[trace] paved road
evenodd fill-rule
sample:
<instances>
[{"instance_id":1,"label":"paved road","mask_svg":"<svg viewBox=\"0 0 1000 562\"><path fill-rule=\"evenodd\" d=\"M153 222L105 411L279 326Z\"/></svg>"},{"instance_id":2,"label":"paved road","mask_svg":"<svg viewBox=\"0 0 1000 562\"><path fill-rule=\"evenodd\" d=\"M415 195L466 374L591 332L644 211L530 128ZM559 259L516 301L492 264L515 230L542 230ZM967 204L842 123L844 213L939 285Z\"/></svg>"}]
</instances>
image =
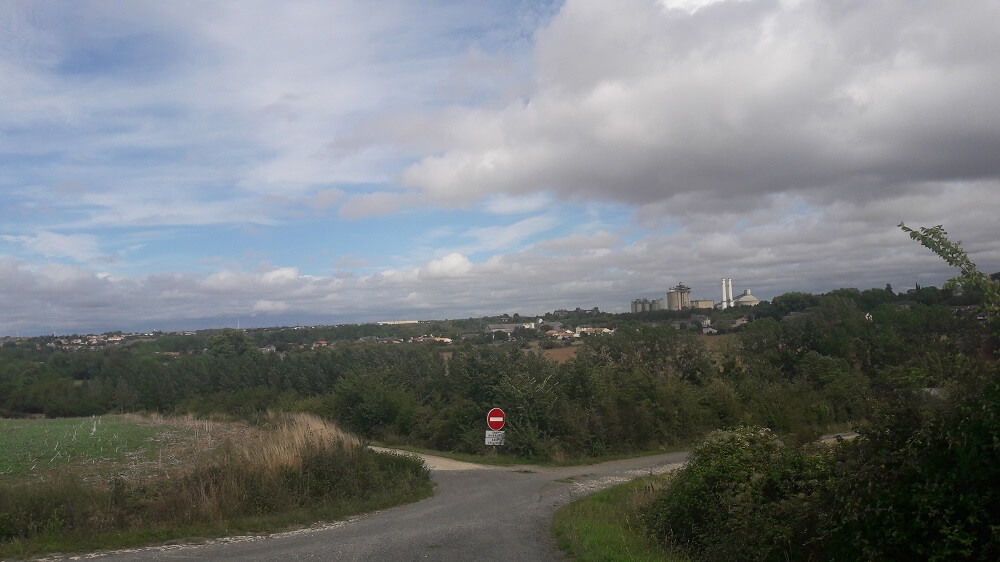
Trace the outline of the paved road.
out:
<instances>
[{"instance_id":1,"label":"paved road","mask_svg":"<svg viewBox=\"0 0 1000 562\"><path fill-rule=\"evenodd\" d=\"M248 536L216 540L204 544L163 546L84 556L79 558L120 561L155 560L224 560L257 561L324 560L408 561L413 560L512 560L537 561L564 559L548 532L552 516L558 507L580 496L645 474L663 472L675 468L686 459L686 453L673 453L585 466L564 468L514 467L488 467L425 456L436 486L435 496L416 503L360 516L348 520L302 530L266 536Z\"/></svg>"}]
</instances>

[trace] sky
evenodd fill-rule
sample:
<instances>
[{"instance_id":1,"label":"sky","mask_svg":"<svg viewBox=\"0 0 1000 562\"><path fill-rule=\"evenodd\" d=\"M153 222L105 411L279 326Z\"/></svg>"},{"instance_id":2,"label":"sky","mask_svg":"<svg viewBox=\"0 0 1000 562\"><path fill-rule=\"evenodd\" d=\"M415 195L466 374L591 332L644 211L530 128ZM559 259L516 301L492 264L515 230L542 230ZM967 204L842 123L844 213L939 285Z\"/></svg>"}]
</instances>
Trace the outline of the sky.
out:
<instances>
[{"instance_id":1,"label":"sky","mask_svg":"<svg viewBox=\"0 0 1000 562\"><path fill-rule=\"evenodd\" d=\"M943 225L984 271L1000 272L1000 4L994 0L809 0L323 1L298 0L70 2L12 0L0 3L0 336L303 325L529 314L579 307L626 313L635 298L658 298L679 282L691 286L693 298L720 300L722 277L764 300L789 291L824 292L843 287L939 285L956 273L896 227Z\"/></svg>"}]
</instances>

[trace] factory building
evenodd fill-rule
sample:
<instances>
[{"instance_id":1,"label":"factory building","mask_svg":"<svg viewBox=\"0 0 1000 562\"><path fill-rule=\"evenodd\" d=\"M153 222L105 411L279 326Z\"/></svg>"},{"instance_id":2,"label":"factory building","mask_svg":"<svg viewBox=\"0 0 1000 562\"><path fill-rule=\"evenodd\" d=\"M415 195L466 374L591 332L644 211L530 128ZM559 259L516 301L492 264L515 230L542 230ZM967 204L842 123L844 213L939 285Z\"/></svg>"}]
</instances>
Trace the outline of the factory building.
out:
<instances>
[{"instance_id":1,"label":"factory building","mask_svg":"<svg viewBox=\"0 0 1000 562\"><path fill-rule=\"evenodd\" d=\"M760 303L759 299L751 294L751 289L745 289L743 294L739 297L735 299L733 297L732 278L722 278L722 300L720 304L720 309L730 308L736 306L755 306Z\"/></svg>"},{"instance_id":2,"label":"factory building","mask_svg":"<svg viewBox=\"0 0 1000 562\"><path fill-rule=\"evenodd\" d=\"M720 310L724 310L733 306L732 287L732 278L722 278L722 299L719 306Z\"/></svg>"},{"instance_id":3,"label":"factory building","mask_svg":"<svg viewBox=\"0 0 1000 562\"><path fill-rule=\"evenodd\" d=\"M649 312L663 310L663 299L650 299L644 298L642 299L636 299L632 301L631 309L632 313Z\"/></svg>"},{"instance_id":4,"label":"factory building","mask_svg":"<svg viewBox=\"0 0 1000 562\"><path fill-rule=\"evenodd\" d=\"M734 306L755 306L759 304L760 300L756 297L751 294L751 289L746 289L740 297L736 298L734 302Z\"/></svg>"},{"instance_id":5,"label":"factory building","mask_svg":"<svg viewBox=\"0 0 1000 562\"><path fill-rule=\"evenodd\" d=\"M659 299L642 298L633 300L631 304L631 313L637 313L664 310L674 311L692 309L711 309L716 307L715 301L708 299L691 299L691 288L680 282L678 285L669 289L665 298ZM737 306L756 306L761 301L751 294L750 289L745 289L740 297L734 299L732 278L721 278L722 298L718 305L719 310L723 310Z\"/></svg>"},{"instance_id":6,"label":"factory building","mask_svg":"<svg viewBox=\"0 0 1000 562\"><path fill-rule=\"evenodd\" d=\"M699 303L697 308L710 308L715 304L711 301L691 301L691 288L681 283L669 290L665 298L657 299L642 298L633 300L631 304L631 312L636 313L669 310L675 311L693 308L695 302ZM707 307L704 302L708 303Z\"/></svg>"},{"instance_id":7,"label":"factory building","mask_svg":"<svg viewBox=\"0 0 1000 562\"><path fill-rule=\"evenodd\" d=\"M691 288L680 283L677 286L670 289L667 294L667 309L673 311L691 308Z\"/></svg>"}]
</instances>

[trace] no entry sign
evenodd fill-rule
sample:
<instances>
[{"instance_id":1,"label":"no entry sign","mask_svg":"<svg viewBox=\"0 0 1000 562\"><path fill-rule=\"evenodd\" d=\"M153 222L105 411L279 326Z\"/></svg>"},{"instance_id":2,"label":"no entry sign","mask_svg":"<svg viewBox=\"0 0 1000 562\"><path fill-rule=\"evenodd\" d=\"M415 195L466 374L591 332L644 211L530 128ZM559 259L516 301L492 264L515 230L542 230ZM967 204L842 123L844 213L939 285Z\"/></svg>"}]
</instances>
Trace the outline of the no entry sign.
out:
<instances>
[{"instance_id":1,"label":"no entry sign","mask_svg":"<svg viewBox=\"0 0 1000 562\"><path fill-rule=\"evenodd\" d=\"M498 431L502 429L505 424L505 415L502 409L498 408L493 408L488 412L487 421L488 426L491 430Z\"/></svg>"}]
</instances>

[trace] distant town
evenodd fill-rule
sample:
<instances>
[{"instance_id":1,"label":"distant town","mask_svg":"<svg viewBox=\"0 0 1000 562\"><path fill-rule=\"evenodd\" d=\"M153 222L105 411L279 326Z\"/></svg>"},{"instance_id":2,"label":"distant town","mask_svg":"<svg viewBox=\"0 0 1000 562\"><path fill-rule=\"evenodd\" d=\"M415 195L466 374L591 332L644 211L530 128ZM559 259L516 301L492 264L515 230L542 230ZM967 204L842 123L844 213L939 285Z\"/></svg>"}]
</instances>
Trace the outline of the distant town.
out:
<instances>
[{"instance_id":1,"label":"distant town","mask_svg":"<svg viewBox=\"0 0 1000 562\"><path fill-rule=\"evenodd\" d=\"M709 336L736 330L762 316L785 320L810 314L809 301L818 301L819 295L792 292L775 298L775 302L761 301L747 288L734 297L733 278L722 278L719 287L720 299L691 299L692 288L682 283L667 289L663 296L633 299L629 313L614 314L602 311L597 307L565 309L535 315L505 314L475 318L443 320L388 320L368 323L256 328L240 329L238 323L234 329L251 335L264 353L323 348L347 341L367 343L449 345L461 342L486 343L505 341L539 341L546 347L566 345L585 337L614 334L617 326L624 322L666 323L679 330L697 331ZM86 334L0 337L0 346L12 345L26 348L67 352L100 350L124 346L143 347L167 357L202 351L208 339L229 328L214 328L194 331L107 332L98 334ZM872 310L879 304L888 302L902 309L917 304L950 306L956 313L974 313L977 296L963 295L961 288L947 289L917 286L897 294L888 285L883 289L838 289L827 294L844 296L853 300L864 310ZM767 304L759 313L756 306Z\"/></svg>"}]
</instances>

